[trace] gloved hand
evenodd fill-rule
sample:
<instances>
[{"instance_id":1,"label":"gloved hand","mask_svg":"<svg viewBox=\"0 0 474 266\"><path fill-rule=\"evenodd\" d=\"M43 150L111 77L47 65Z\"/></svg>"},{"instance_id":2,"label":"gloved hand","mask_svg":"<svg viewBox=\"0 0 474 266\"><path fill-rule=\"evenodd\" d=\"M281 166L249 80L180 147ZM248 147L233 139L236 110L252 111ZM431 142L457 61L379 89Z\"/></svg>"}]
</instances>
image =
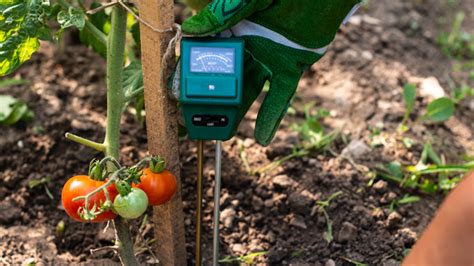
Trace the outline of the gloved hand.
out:
<instances>
[{"instance_id":1,"label":"gloved hand","mask_svg":"<svg viewBox=\"0 0 474 266\"><path fill-rule=\"evenodd\" d=\"M259 144L268 145L273 138L280 123L286 112L295 93L299 81L305 69L309 67L323 56L329 43L333 40L342 22L357 9L360 0L214 0L196 15L186 20L182 25L182 30L184 34L196 36L207 36L226 31L222 35L237 36L245 39L246 53L244 67L244 88L243 103L239 116L240 121L262 90L266 81L270 81L270 88L260 108L255 127L255 138Z\"/></svg>"}]
</instances>

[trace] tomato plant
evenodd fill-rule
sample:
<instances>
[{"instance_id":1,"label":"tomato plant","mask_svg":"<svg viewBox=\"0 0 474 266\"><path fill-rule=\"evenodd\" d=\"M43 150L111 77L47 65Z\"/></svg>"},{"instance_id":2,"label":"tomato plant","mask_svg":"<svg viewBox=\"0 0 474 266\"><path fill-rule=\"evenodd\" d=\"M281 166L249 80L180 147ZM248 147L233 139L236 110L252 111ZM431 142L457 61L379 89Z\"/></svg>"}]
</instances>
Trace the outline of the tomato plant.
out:
<instances>
[{"instance_id":1,"label":"tomato plant","mask_svg":"<svg viewBox=\"0 0 474 266\"><path fill-rule=\"evenodd\" d=\"M85 222L87 217L81 217L80 213L81 209L85 208L85 199L74 200L75 198L86 195L105 184L105 181L99 181L91 179L89 176L83 175L78 175L70 178L63 187L61 196L62 204L67 214L76 221ZM89 211L96 212L103 207L107 208L107 200L104 192L100 190L100 192L90 197L89 202ZM101 213L91 220L91 222L101 222L113 219L118 216L110 210ZM114 185L110 185L106 188L110 200L113 201L118 193Z\"/></svg>"},{"instance_id":2,"label":"tomato plant","mask_svg":"<svg viewBox=\"0 0 474 266\"><path fill-rule=\"evenodd\" d=\"M172 198L175 193L177 189L177 182L176 178L172 173L167 170L164 170L160 172L154 172L149 168L143 169L143 174L140 178L140 184L136 185L136 186L144 191L148 197L149 205L154 206L163 204L167 202Z\"/></svg>"},{"instance_id":3,"label":"tomato plant","mask_svg":"<svg viewBox=\"0 0 474 266\"><path fill-rule=\"evenodd\" d=\"M140 217L146 211L148 204L148 200L147 196L144 191L138 188L132 188L127 194L123 195L118 195L115 199L113 205L114 210L122 217L128 219L134 219Z\"/></svg>"},{"instance_id":4,"label":"tomato plant","mask_svg":"<svg viewBox=\"0 0 474 266\"><path fill-rule=\"evenodd\" d=\"M126 48L137 47L139 38L138 23L127 23L128 18L136 17L136 6L129 1L116 1L112 3L100 3L94 0L90 7L86 6L89 1L77 0L10 0L0 2L0 76L11 74L30 58L40 47L40 40L60 42L62 33L70 27L78 28L81 40L107 59L107 111L105 137L98 143L67 132L66 138L101 152L108 158L120 159L120 125L122 113L130 102L134 102L139 116L143 107L143 79L141 73L141 64L135 57L133 48L125 52ZM62 201L67 213L75 220L90 220L96 222L114 218L116 215L108 210L110 201L115 200L117 192L110 188L118 181L130 184L134 181L119 164L109 159L105 165L106 181L96 181L96 175L102 175L102 169L87 176L75 176L68 181L63 190ZM117 234L117 249L122 263L126 265L139 265L134 255L132 237L126 220L115 218L114 223ZM133 45L127 45L127 34L132 35L128 40L136 40ZM49 25L60 25L59 30ZM173 32L172 27L162 32ZM142 25L151 26L143 21ZM131 214L127 212L124 217ZM133 16L128 16L129 11Z\"/></svg>"}]
</instances>

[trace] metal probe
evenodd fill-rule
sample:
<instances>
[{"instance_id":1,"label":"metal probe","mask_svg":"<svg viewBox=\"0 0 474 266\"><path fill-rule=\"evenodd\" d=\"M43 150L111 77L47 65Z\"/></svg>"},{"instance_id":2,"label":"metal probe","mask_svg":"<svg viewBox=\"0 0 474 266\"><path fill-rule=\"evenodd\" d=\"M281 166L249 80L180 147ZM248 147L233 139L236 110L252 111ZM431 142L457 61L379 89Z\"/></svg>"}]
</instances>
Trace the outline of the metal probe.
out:
<instances>
[{"instance_id":1,"label":"metal probe","mask_svg":"<svg viewBox=\"0 0 474 266\"><path fill-rule=\"evenodd\" d=\"M213 240L213 266L217 266L219 261L219 231L220 209L220 203L221 181L221 163L222 145L222 141L216 141L215 169L215 177L214 200L214 217Z\"/></svg>"},{"instance_id":2,"label":"metal probe","mask_svg":"<svg viewBox=\"0 0 474 266\"><path fill-rule=\"evenodd\" d=\"M203 141L199 140L197 143L197 167L197 188L196 211L196 236L195 259L195 266L201 266L202 264L201 242L202 228L202 189L203 167Z\"/></svg>"}]
</instances>

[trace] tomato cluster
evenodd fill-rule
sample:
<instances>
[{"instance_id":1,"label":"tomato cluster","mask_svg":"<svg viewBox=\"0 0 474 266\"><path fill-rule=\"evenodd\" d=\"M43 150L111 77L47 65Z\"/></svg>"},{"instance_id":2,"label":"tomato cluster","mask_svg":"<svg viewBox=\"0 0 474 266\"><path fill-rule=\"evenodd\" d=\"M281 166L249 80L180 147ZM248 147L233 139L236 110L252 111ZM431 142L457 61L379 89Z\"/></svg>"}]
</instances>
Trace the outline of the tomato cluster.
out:
<instances>
[{"instance_id":1,"label":"tomato cluster","mask_svg":"<svg viewBox=\"0 0 474 266\"><path fill-rule=\"evenodd\" d=\"M155 206L163 204L171 200L177 189L177 181L175 176L170 172L166 170L151 167L139 172L141 174L136 181L127 183L126 181L120 179L107 181L108 180L97 180L96 174L82 175L74 176L69 179L64 186L62 192L62 204L66 212L72 219L82 222L101 222L113 219L119 215L124 218L131 219L137 218L145 212L148 206ZM87 204L88 208L86 210L86 203L84 197L92 192ZM125 189L122 184L126 185Z\"/></svg>"}]
</instances>

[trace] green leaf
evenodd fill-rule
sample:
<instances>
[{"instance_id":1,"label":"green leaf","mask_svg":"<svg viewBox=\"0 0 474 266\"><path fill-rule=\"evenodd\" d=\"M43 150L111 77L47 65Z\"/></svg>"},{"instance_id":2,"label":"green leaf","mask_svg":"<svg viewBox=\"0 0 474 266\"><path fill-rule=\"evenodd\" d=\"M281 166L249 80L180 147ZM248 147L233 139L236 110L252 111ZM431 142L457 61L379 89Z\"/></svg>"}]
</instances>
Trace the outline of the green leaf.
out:
<instances>
[{"instance_id":1,"label":"green leaf","mask_svg":"<svg viewBox=\"0 0 474 266\"><path fill-rule=\"evenodd\" d=\"M126 95L130 95L136 91L138 90L142 90L144 86L143 80L142 67L141 62L139 61L134 61L131 63L124 69L123 74L123 88L125 92Z\"/></svg>"},{"instance_id":2,"label":"green leaf","mask_svg":"<svg viewBox=\"0 0 474 266\"><path fill-rule=\"evenodd\" d=\"M21 120L24 121L28 121L33 118L33 114L28 108L25 103L19 100L7 95L0 95L0 125L12 125L16 123Z\"/></svg>"},{"instance_id":3,"label":"green leaf","mask_svg":"<svg viewBox=\"0 0 474 266\"><path fill-rule=\"evenodd\" d=\"M427 108L427 112L424 116L425 119L428 119L435 122L442 122L447 120L452 116L454 115L455 109L455 104L450 98L444 97L437 99L430 103Z\"/></svg>"},{"instance_id":4,"label":"green leaf","mask_svg":"<svg viewBox=\"0 0 474 266\"><path fill-rule=\"evenodd\" d=\"M403 93L406 106L407 110L406 109L407 116L409 116L413 110L416 97L416 85L412 84L406 84L404 87L404 91Z\"/></svg>"},{"instance_id":5,"label":"green leaf","mask_svg":"<svg viewBox=\"0 0 474 266\"><path fill-rule=\"evenodd\" d=\"M64 29L73 26L77 28L81 31L82 31L85 25L85 16L83 12L79 9L73 7L69 7L68 11L64 11L64 10L60 11L57 16L57 20L63 30Z\"/></svg>"},{"instance_id":6,"label":"green leaf","mask_svg":"<svg viewBox=\"0 0 474 266\"><path fill-rule=\"evenodd\" d=\"M130 30L133 39L137 47L140 48L141 43L140 36L140 26L139 22L137 22L133 24Z\"/></svg>"},{"instance_id":7,"label":"green leaf","mask_svg":"<svg viewBox=\"0 0 474 266\"><path fill-rule=\"evenodd\" d=\"M28 186L31 190L32 189L40 185L49 183L50 181L51 183L51 179L48 175L48 177L44 177L40 179L33 179L28 182Z\"/></svg>"},{"instance_id":8,"label":"green leaf","mask_svg":"<svg viewBox=\"0 0 474 266\"><path fill-rule=\"evenodd\" d=\"M18 102L18 100L11 96L7 95L0 95L0 122L1 122L13 112L13 108L14 104Z\"/></svg>"},{"instance_id":9,"label":"green leaf","mask_svg":"<svg viewBox=\"0 0 474 266\"><path fill-rule=\"evenodd\" d=\"M21 79L7 79L0 81L0 88L2 88L10 86L19 85L23 85L28 83L28 81Z\"/></svg>"},{"instance_id":10,"label":"green leaf","mask_svg":"<svg viewBox=\"0 0 474 266\"><path fill-rule=\"evenodd\" d=\"M403 177L403 173L401 163L397 161L392 161L394 162L390 162L387 166L387 169L391 175L392 175L398 178L402 179Z\"/></svg>"},{"instance_id":11,"label":"green leaf","mask_svg":"<svg viewBox=\"0 0 474 266\"><path fill-rule=\"evenodd\" d=\"M416 196L405 196L405 197L399 200L398 203L399 204L407 204L419 202L421 199L420 197Z\"/></svg>"},{"instance_id":12,"label":"green leaf","mask_svg":"<svg viewBox=\"0 0 474 266\"><path fill-rule=\"evenodd\" d=\"M425 179L421 185L420 184L420 189L425 192L430 194L434 193L438 191L438 187L433 181Z\"/></svg>"},{"instance_id":13,"label":"green leaf","mask_svg":"<svg viewBox=\"0 0 474 266\"><path fill-rule=\"evenodd\" d=\"M89 46L96 52L105 58L106 56L107 47L105 43L101 40L96 35L92 33L90 27L85 27L80 33L80 38L81 42ZM102 11L91 15L88 17L90 22L99 30L105 34L104 27L109 21L109 16L104 12L106 11ZM97 2L93 2L90 7L91 10L95 9L101 6L101 4Z\"/></svg>"},{"instance_id":14,"label":"green leaf","mask_svg":"<svg viewBox=\"0 0 474 266\"><path fill-rule=\"evenodd\" d=\"M405 136L402 140L402 141L404 145L407 149L411 149L416 142L416 141L410 138L406 137Z\"/></svg>"},{"instance_id":15,"label":"green leaf","mask_svg":"<svg viewBox=\"0 0 474 266\"><path fill-rule=\"evenodd\" d=\"M40 47L39 38L45 33L46 23L50 13L50 5L49 0L10 0L0 2L0 76L10 74L31 57L31 56Z\"/></svg>"},{"instance_id":16,"label":"green leaf","mask_svg":"<svg viewBox=\"0 0 474 266\"><path fill-rule=\"evenodd\" d=\"M445 191L449 191L456 187L457 185L461 180L461 178L459 177L455 177L453 178L441 178L438 183L440 189Z\"/></svg>"},{"instance_id":17,"label":"green leaf","mask_svg":"<svg viewBox=\"0 0 474 266\"><path fill-rule=\"evenodd\" d=\"M144 108L144 95L143 91L144 87L142 70L142 66L140 61L132 61L132 63L127 66L124 70L123 75L123 87L125 94L129 101L134 100L135 114L137 121L142 125L144 121L143 117L142 112Z\"/></svg>"},{"instance_id":18,"label":"green leaf","mask_svg":"<svg viewBox=\"0 0 474 266\"><path fill-rule=\"evenodd\" d=\"M242 257L242 262L247 263L245 264L251 265L253 264L256 258L264 255L268 253L266 252L256 252L254 253L253 253L246 255Z\"/></svg>"}]
</instances>

